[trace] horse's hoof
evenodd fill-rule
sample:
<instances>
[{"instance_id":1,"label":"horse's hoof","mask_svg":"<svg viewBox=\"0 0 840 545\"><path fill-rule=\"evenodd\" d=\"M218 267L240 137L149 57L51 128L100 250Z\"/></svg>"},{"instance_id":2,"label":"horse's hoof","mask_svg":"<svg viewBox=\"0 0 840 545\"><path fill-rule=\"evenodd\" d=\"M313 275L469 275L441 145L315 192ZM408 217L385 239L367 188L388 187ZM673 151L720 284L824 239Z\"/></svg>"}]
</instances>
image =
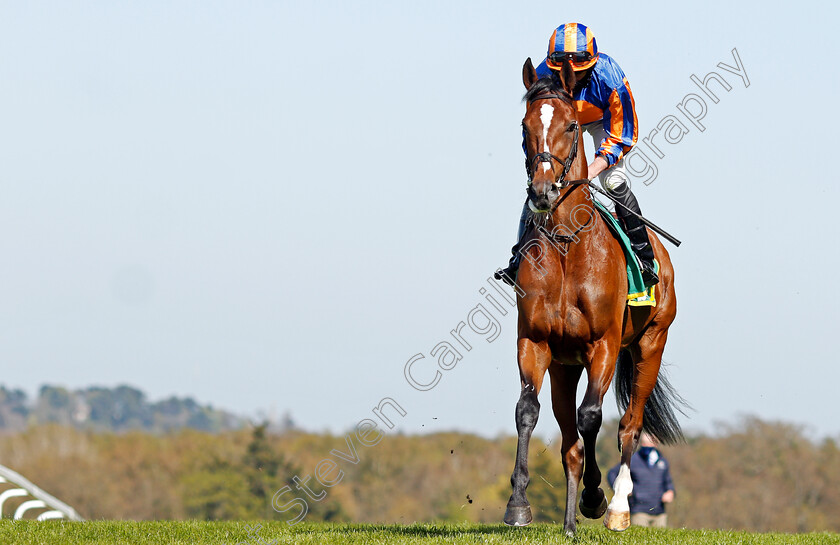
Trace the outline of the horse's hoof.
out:
<instances>
[{"instance_id":1,"label":"horse's hoof","mask_svg":"<svg viewBox=\"0 0 840 545\"><path fill-rule=\"evenodd\" d=\"M588 507L584 502L584 497L587 496L586 492L583 493L579 502L579 508L582 515L587 518L594 519L601 518L607 510L608 504L607 500L602 489L598 487L597 493L602 498L598 506L594 508Z\"/></svg>"},{"instance_id":2,"label":"horse's hoof","mask_svg":"<svg viewBox=\"0 0 840 545\"><path fill-rule=\"evenodd\" d=\"M532 521L530 506L524 506L520 507L508 505L504 517L504 523L509 526L528 526Z\"/></svg>"},{"instance_id":3,"label":"horse's hoof","mask_svg":"<svg viewBox=\"0 0 840 545\"><path fill-rule=\"evenodd\" d=\"M623 512L615 512L608 510L604 519L604 525L609 529L613 531L625 531L630 525L630 515L629 511Z\"/></svg>"}]
</instances>

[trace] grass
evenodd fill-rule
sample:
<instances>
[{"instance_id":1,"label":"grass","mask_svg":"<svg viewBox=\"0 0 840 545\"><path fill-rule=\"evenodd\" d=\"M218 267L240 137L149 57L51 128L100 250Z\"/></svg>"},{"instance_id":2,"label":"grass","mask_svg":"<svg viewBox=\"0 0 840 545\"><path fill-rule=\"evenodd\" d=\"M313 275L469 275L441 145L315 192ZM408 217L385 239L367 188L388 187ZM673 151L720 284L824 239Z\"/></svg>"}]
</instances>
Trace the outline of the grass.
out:
<instances>
[{"instance_id":1,"label":"grass","mask_svg":"<svg viewBox=\"0 0 840 545\"><path fill-rule=\"evenodd\" d=\"M602 527L589 525L580 527L575 538L565 538L561 526L538 524L525 528L509 528L502 525L460 524L373 525L361 524L301 524L291 528L282 522L220 522L184 521L146 522L98 521L76 523L59 521L36 522L0 520L0 544L7 545L53 544L70 545L116 544L251 545L290 544L300 545L389 544L587 544L634 545L638 544L735 545L746 544L769 545L840 545L840 534L832 533L787 534L773 533L762 534L726 531L632 528L622 533L612 533ZM255 533L254 526L261 523L261 528Z\"/></svg>"}]
</instances>

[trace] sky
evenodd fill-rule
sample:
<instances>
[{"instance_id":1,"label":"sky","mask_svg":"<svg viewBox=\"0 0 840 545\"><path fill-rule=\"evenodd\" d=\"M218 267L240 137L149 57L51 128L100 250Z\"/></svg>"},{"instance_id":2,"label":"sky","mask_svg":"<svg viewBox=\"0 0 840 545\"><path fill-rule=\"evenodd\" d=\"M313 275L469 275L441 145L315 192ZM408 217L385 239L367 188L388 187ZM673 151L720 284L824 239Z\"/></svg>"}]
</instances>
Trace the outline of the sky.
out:
<instances>
[{"instance_id":1,"label":"sky","mask_svg":"<svg viewBox=\"0 0 840 545\"><path fill-rule=\"evenodd\" d=\"M352 428L387 396L404 409L404 417L392 412L397 429L410 433L457 429L489 436L515 433L513 413L520 389L515 356L515 312L494 311L493 332L465 332L472 347L453 368L436 374L430 351L463 321L487 324L472 311L494 293L486 278L509 258L526 185L519 127L523 113L521 69L526 58L542 61L552 29L565 22L582 21L627 74L636 102L641 137L646 136L691 93L701 93L689 77L719 72L732 88L708 103L702 131L682 118L689 131L678 144L662 143L654 183L633 186L645 215L684 241L680 248L668 247L675 269L678 310L664 356L672 383L695 408L682 423L689 430L707 432L747 415L798 423L810 436L840 435L835 401L838 382L836 272L839 264L835 207L840 193L833 167L839 74L826 63L839 53L833 37L836 6L812 2L599 4L545 2L0 2L0 384L35 394L42 383L71 387L134 385L154 400L178 394L246 415L286 413L305 430L340 432ZM556 435L547 390L537 434ZM408 385L403 369L419 353L411 375L436 386L422 393ZM736 48L750 83L717 67L720 62L733 66ZM609 393L604 414L618 414Z\"/></svg>"}]
</instances>

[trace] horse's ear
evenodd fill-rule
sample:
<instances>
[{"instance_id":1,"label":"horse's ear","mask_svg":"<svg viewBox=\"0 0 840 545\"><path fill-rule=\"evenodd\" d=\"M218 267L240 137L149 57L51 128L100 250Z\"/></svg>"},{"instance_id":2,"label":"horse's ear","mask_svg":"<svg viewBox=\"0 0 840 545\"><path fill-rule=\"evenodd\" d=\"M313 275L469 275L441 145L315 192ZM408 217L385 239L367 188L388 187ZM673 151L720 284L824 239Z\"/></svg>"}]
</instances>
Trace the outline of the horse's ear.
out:
<instances>
[{"instance_id":1,"label":"horse's ear","mask_svg":"<svg viewBox=\"0 0 840 545\"><path fill-rule=\"evenodd\" d=\"M530 57L528 57L524 64L523 69L523 82L526 89L530 89L533 84L538 80L537 76L536 71L533 65Z\"/></svg>"},{"instance_id":2,"label":"horse's ear","mask_svg":"<svg viewBox=\"0 0 840 545\"><path fill-rule=\"evenodd\" d=\"M574 89L576 82L576 78L575 73L571 66L571 64L568 59L563 59L562 66L560 73L560 79L565 90L572 96Z\"/></svg>"}]
</instances>

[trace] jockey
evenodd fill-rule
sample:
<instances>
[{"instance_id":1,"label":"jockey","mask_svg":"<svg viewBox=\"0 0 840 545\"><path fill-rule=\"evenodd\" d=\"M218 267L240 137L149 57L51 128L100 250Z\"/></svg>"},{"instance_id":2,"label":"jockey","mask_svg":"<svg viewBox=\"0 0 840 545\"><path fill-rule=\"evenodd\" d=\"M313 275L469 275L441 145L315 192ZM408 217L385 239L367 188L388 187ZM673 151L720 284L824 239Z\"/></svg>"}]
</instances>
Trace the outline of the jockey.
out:
<instances>
[{"instance_id":1,"label":"jockey","mask_svg":"<svg viewBox=\"0 0 840 545\"><path fill-rule=\"evenodd\" d=\"M560 71L562 60L568 58L577 79L573 94L574 104L580 124L592 136L596 153L588 168L589 179L598 177L601 185L623 204L615 207L616 213L642 266L642 277L647 288L659 282L653 262L654 255L645 224L626 209L641 215L640 207L627 182L628 178L624 165L624 157L637 142L638 134L634 100L626 77L614 59L598 51L596 41L591 29L580 23L567 23L557 28L550 37L547 57L536 69L537 77L549 76L552 70ZM519 250L525 230L529 210L526 202L520 220L517 243L512 249L513 255L507 268L495 274L496 278L507 281L515 279L520 259Z\"/></svg>"}]
</instances>

